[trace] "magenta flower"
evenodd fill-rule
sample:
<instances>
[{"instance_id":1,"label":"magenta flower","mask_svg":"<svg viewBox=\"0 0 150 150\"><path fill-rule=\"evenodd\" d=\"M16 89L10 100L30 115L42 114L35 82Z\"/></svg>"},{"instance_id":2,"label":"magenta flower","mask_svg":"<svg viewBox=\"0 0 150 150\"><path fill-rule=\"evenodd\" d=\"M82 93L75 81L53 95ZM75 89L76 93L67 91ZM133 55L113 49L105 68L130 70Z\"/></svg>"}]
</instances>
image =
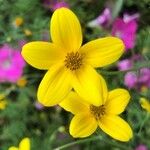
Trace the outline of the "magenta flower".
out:
<instances>
[{"instance_id":1,"label":"magenta flower","mask_svg":"<svg viewBox=\"0 0 150 150\"><path fill-rule=\"evenodd\" d=\"M132 61L129 59L125 59L119 62L118 63L118 69L122 71L127 70L132 68Z\"/></svg>"},{"instance_id":2,"label":"magenta flower","mask_svg":"<svg viewBox=\"0 0 150 150\"><path fill-rule=\"evenodd\" d=\"M10 46L6 44L4 45L0 48L0 82L9 82L14 83L22 76L24 65L25 67L25 63L20 53L20 51L15 50L10 47Z\"/></svg>"},{"instance_id":3,"label":"magenta flower","mask_svg":"<svg viewBox=\"0 0 150 150\"><path fill-rule=\"evenodd\" d=\"M67 3L63 0L43 0L44 5L48 8L49 8L53 11L54 11L59 8L63 7L67 7L68 8L69 7L68 3Z\"/></svg>"},{"instance_id":4,"label":"magenta flower","mask_svg":"<svg viewBox=\"0 0 150 150\"><path fill-rule=\"evenodd\" d=\"M148 149L145 145L141 144L134 149L136 150L148 150Z\"/></svg>"},{"instance_id":5,"label":"magenta flower","mask_svg":"<svg viewBox=\"0 0 150 150\"><path fill-rule=\"evenodd\" d=\"M117 18L113 24L112 31L112 35L115 36L116 36L122 39L125 45L126 49L126 50L131 49L134 47L135 43L136 36L137 26L138 26L137 23L136 19L133 19L134 17L129 18L129 15L127 20L127 16L125 17L123 18L125 19Z\"/></svg>"},{"instance_id":6,"label":"magenta flower","mask_svg":"<svg viewBox=\"0 0 150 150\"><path fill-rule=\"evenodd\" d=\"M107 26L112 18L110 9L109 8L105 8L103 12L95 19L88 23L88 26L92 27L99 26L103 26L103 27Z\"/></svg>"},{"instance_id":7,"label":"magenta flower","mask_svg":"<svg viewBox=\"0 0 150 150\"><path fill-rule=\"evenodd\" d=\"M136 86L138 79L137 75L133 72L130 72L126 73L126 74L124 78L124 84L129 88L134 88Z\"/></svg>"}]
</instances>

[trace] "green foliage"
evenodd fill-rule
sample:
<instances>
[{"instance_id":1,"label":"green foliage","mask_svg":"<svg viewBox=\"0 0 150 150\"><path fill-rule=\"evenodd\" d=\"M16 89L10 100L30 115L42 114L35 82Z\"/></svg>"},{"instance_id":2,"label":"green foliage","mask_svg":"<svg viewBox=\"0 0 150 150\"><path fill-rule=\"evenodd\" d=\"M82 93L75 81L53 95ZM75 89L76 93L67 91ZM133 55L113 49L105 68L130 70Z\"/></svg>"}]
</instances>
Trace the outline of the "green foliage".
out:
<instances>
[{"instance_id":1,"label":"green foliage","mask_svg":"<svg viewBox=\"0 0 150 150\"><path fill-rule=\"evenodd\" d=\"M27 137L31 138L31 150L50 150L65 144L75 141L69 134L68 128L70 119L72 116L57 106L52 108L43 108L43 110L38 110L34 107L37 100L36 94L37 88L45 72L33 69L34 68L28 66L25 68L24 75L28 81L27 85L22 88L16 85L6 84L0 84L0 93L6 93L8 104L5 110L0 110L0 150L7 150L9 146L16 145L17 147L22 138ZM18 41L23 40L30 41L43 40L43 37L48 35L47 40L49 40L49 23L52 12L43 5L41 0L0 0L0 44L8 43L15 47L18 47ZM113 140L101 132L102 139L85 143L74 145L65 149L92 150L102 149L109 150L122 150L121 145L127 148L134 149L139 144L146 144L150 150L150 145L149 141L150 137L150 120L146 120L142 128L141 128L143 121L146 117L146 113L141 108L139 104L139 99L142 95L150 100L150 88L147 93L141 93L136 90L130 90L131 96L131 101L129 106L123 115L132 127L134 131L134 138L128 143L121 143ZM130 57L135 53L139 53L143 55L146 60L150 60L150 26L149 28L150 16L149 9L150 5L149 0L132 0L120 1L110 0L112 7L117 9L113 9L114 18L120 15L126 10L133 10L135 7L141 16L139 23L136 46L131 52L124 54L122 58L126 58ZM84 42L100 37L106 36L110 34L110 29L94 28L90 28L86 25L89 21L97 17L105 7L105 1L95 0L67 0L71 8L77 15L82 24L84 36ZM113 74L111 75L104 71L117 71L116 63L111 66L106 67L101 71L105 76L109 89L113 89L117 87L125 87L123 81L124 73ZM22 17L24 21L20 27L14 27L13 23L16 17ZM25 36L24 29L28 29L32 32L32 36ZM146 65L138 62L134 67L139 67L139 65ZM118 5L118 1L123 4ZM64 131L59 130L64 127ZM137 74L138 70L136 70Z\"/></svg>"}]
</instances>

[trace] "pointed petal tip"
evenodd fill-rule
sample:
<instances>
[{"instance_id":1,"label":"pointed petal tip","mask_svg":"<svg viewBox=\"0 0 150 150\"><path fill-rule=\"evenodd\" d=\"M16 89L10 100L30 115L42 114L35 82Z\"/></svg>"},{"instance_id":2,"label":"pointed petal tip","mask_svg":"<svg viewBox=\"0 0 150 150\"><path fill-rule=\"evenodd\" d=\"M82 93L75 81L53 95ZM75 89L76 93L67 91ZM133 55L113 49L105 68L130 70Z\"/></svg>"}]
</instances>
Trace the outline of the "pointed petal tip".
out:
<instances>
[{"instance_id":1,"label":"pointed petal tip","mask_svg":"<svg viewBox=\"0 0 150 150\"><path fill-rule=\"evenodd\" d=\"M117 37L112 37L117 40L118 40L118 45L120 43L122 50L121 48L123 54L124 51L125 53L125 45L122 39L121 39Z\"/></svg>"},{"instance_id":2,"label":"pointed petal tip","mask_svg":"<svg viewBox=\"0 0 150 150\"><path fill-rule=\"evenodd\" d=\"M81 47L82 41L82 32L81 28L80 23L77 17L70 9L62 7L64 8L62 8L57 9L53 14L50 23L50 28L51 38L53 42L54 43L65 49L68 52L72 51L76 51Z\"/></svg>"}]
</instances>

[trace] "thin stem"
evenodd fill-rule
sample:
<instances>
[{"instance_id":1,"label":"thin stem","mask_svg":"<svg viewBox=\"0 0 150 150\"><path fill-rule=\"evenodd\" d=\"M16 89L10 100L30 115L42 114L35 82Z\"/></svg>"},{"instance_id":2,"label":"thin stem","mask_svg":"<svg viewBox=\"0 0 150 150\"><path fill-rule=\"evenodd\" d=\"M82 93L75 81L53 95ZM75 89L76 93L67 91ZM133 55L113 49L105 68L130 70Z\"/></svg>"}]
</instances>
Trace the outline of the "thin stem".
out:
<instances>
[{"instance_id":1,"label":"thin stem","mask_svg":"<svg viewBox=\"0 0 150 150\"><path fill-rule=\"evenodd\" d=\"M150 115L148 111L144 119L141 124L138 134L139 135L141 133L142 129L144 126Z\"/></svg>"},{"instance_id":2,"label":"thin stem","mask_svg":"<svg viewBox=\"0 0 150 150\"><path fill-rule=\"evenodd\" d=\"M103 138L99 140L103 140L106 144L114 145L113 146L121 148L122 150L126 150L127 148L127 146L123 146L123 145L119 143L115 143L118 141L111 141L105 138ZM97 130L96 133L98 135L102 134L101 133L100 130ZM128 146L128 150L132 150L129 148Z\"/></svg>"},{"instance_id":3,"label":"thin stem","mask_svg":"<svg viewBox=\"0 0 150 150\"><path fill-rule=\"evenodd\" d=\"M98 140L102 140L106 143L120 148L123 150L126 150L127 148L127 147L121 145L116 143L113 143L103 139L102 136L96 136L94 137L88 138L81 140L79 140L66 144L56 148L53 150L62 150L69 147L79 144L81 144L89 142ZM128 150L131 150L129 147L128 148Z\"/></svg>"},{"instance_id":4,"label":"thin stem","mask_svg":"<svg viewBox=\"0 0 150 150\"><path fill-rule=\"evenodd\" d=\"M44 76L44 74L28 74L24 75L24 76L29 79L32 78L40 78Z\"/></svg>"},{"instance_id":5,"label":"thin stem","mask_svg":"<svg viewBox=\"0 0 150 150\"><path fill-rule=\"evenodd\" d=\"M117 0L115 4L115 6L113 10L112 15L112 16L114 20L118 15L121 10L121 9L123 5L123 0Z\"/></svg>"},{"instance_id":6,"label":"thin stem","mask_svg":"<svg viewBox=\"0 0 150 150\"><path fill-rule=\"evenodd\" d=\"M150 67L150 63L149 62L146 64L142 65L138 67L135 67L131 69L120 71L111 71L99 70L97 71L103 74L110 75L115 75L121 73L125 73L133 71L138 71L138 70L146 67Z\"/></svg>"},{"instance_id":7,"label":"thin stem","mask_svg":"<svg viewBox=\"0 0 150 150\"><path fill-rule=\"evenodd\" d=\"M11 86L5 90L4 95L7 96L13 91L17 89L16 88L15 85L13 85Z\"/></svg>"},{"instance_id":8,"label":"thin stem","mask_svg":"<svg viewBox=\"0 0 150 150\"><path fill-rule=\"evenodd\" d=\"M80 144L88 142L95 141L103 138L99 136L95 136L95 137L88 138L81 140L79 140L66 144L56 148L53 150L60 150L73 146L77 144Z\"/></svg>"}]
</instances>

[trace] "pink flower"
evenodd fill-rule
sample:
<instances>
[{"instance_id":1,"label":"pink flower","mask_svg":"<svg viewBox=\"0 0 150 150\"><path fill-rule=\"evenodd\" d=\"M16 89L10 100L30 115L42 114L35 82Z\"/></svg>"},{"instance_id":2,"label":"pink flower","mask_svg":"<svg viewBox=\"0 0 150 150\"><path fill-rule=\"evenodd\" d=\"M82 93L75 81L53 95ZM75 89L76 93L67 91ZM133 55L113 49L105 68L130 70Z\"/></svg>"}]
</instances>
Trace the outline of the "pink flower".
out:
<instances>
[{"instance_id":1,"label":"pink flower","mask_svg":"<svg viewBox=\"0 0 150 150\"><path fill-rule=\"evenodd\" d=\"M112 35L115 36L116 36L122 39L125 45L126 49L127 50L133 48L135 44L136 35L137 27L137 23L136 19L132 19L135 17L132 18L132 16L129 20L129 15L127 20L127 17L124 17L124 19L118 18L117 18L113 24L112 31Z\"/></svg>"},{"instance_id":2,"label":"pink flower","mask_svg":"<svg viewBox=\"0 0 150 150\"><path fill-rule=\"evenodd\" d=\"M15 50L10 47L10 46L6 44L4 45L0 48L0 82L8 82L15 83L21 76L23 72L23 69L25 65L25 63L20 53L20 51Z\"/></svg>"},{"instance_id":3,"label":"pink flower","mask_svg":"<svg viewBox=\"0 0 150 150\"><path fill-rule=\"evenodd\" d=\"M125 74L124 80L124 84L129 88L142 89L140 88L145 87L149 88L150 86L150 68L141 68L140 70L139 68L139 73L136 74L135 72L129 72ZM127 69L132 69L136 63L140 61L141 63L143 62L144 64L144 59L141 55L137 54L132 57L128 59L125 59L119 62L118 65L118 69L122 71L129 70Z\"/></svg>"},{"instance_id":4,"label":"pink flower","mask_svg":"<svg viewBox=\"0 0 150 150\"><path fill-rule=\"evenodd\" d=\"M133 72L130 72L126 73L126 74L124 78L124 84L129 88L134 88L136 86L138 79L137 75Z\"/></svg>"},{"instance_id":5,"label":"pink flower","mask_svg":"<svg viewBox=\"0 0 150 150\"><path fill-rule=\"evenodd\" d=\"M148 149L145 145L141 144L142 145L137 146L135 150L148 150Z\"/></svg>"},{"instance_id":6,"label":"pink flower","mask_svg":"<svg viewBox=\"0 0 150 150\"><path fill-rule=\"evenodd\" d=\"M53 11L54 11L59 8L63 7L67 7L68 9L69 5L63 0L43 0L45 6L49 8Z\"/></svg>"},{"instance_id":7,"label":"pink flower","mask_svg":"<svg viewBox=\"0 0 150 150\"><path fill-rule=\"evenodd\" d=\"M138 80L140 84L142 84L146 86L150 87L150 68L143 68L141 69L140 70L140 75Z\"/></svg>"},{"instance_id":8,"label":"pink flower","mask_svg":"<svg viewBox=\"0 0 150 150\"><path fill-rule=\"evenodd\" d=\"M44 107L41 103L37 102L35 102L35 108L38 110L42 110Z\"/></svg>"},{"instance_id":9,"label":"pink flower","mask_svg":"<svg viewBox=\"0 0 150 150\"><path fill-rule=\"evenodd\" d=\"M144 86L145 87L150 87L150 68L144 68L140 69L140 70L139 74L137 74L133 72L129 72L125 74L124 80L124 84L129 88L135 88L140 89Z\"/></svg>"},{"instance_id":10,"label":"pink flower","mask_svg":"<svg viewBox=\"0 0 150 150\"><path fill-rule=\"evenodd\" d=\"M107 26L111 19L112 19L111 12L109 8L105 8L103 12L95 19L88 23L88 26L92 27L99 26Z\"/></svg>"},{"instance_id":11,"label":"pink flower","mask_svg":"<svg viewBox=\"0 0 150 150\"><path fill-rule=\"evenodd\" d=\"M21 40L18 42L18 46L20 49L28 42L24 40Z\"/></svg>"},{"instance_id":12,"label":"pink flower","mask_svg":"<svg viewBox=\"0 0 150 150\"><path fill-rule=\"evenodd\" d=\"M119 70L123 71L126 70L133 68L132 67L132 61L129 59L125 59L121 61L118 63L118 66Z\"/></svg>"},{"instance_id":13,"label":"pink flower","mask_svg":"<svg viewBox=\"0 0 150 150\"><path fill-rule=\"evenodd\" d=\"M129 22L133 20L134 20L138 21L136 20L141 16L137 13L133 14L134 15L130 15L127 13L126 12L123 16L124 23L125 22Z\"/></svg>"}]
</instances>

